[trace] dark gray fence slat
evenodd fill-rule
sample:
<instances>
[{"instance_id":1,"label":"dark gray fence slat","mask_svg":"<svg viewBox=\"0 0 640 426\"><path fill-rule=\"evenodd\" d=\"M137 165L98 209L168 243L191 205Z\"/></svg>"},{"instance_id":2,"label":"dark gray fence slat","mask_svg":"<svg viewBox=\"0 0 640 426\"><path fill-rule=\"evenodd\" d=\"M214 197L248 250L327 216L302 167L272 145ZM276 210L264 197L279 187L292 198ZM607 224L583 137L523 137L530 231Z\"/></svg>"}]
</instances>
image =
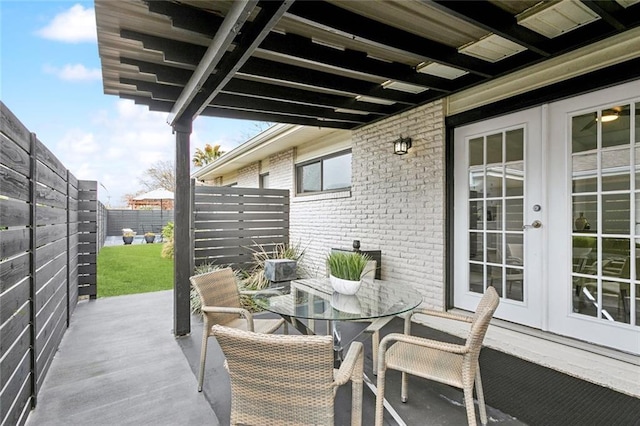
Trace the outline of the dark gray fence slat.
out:
<instances>
[{"instance_id":1,"label":"dark gray fence slat","mask_svg":"<svg viewBox=\"0 0 640 426\"><path fill-rule=\"evenodd\" d=\"M37 182L46 186L57 190L61 192L66 192L66 181L47 166L46 164L38 163L36 171L36 178Z\"/></svg>"},{"instance_id":2,"label":"dark gray fence slat","mask_svg":"<svg viewBox=\"0 0 640 426\"><path fill-rule=\"evenodd\" d=\"M36 289L37 293L36 306L38 309L44 303L44 299L40 296L44 296L45 292L51 290L44 290L51 282L61 278L62 273L66 274L67 263L66 260L66 252L47 263L40 269L36 272Z\"/></svg>"},{"instance_id":3,"label":"dark gray fence slat","mask_svg":"<svg viewBox=\"0 0 640 426\"><path fill-rule=\"evenodd\" d=\"M42 206L36 206L36 226L47 225L51 225L55 224L66 223L67 219L67 213L65 209L58 208L54 207Z\"/></svg>"},{"instance_id":4,"label":"dark gray fence slat","mask_svg":"<svg viewBox=\"0 0 640 426\"><path fill-rule=\"evenodd\" d=\"M53 153L38 139L36 142L36 158L50 170L62 179L66 184L66 177L67 169Z\"/></svg>"},{"instance_id":5,"label":"dark gray fence slat","mask_svg":"<svg viewBox=\"0 0 640 426\"><path fill-rule=\"evenodd\" d=\"M3 185L0 185L0 194L13 199L24 201L29 201L29 178L5 167L0 167L0 181Z\"/></svg>"},{"instance_id":6,"label":"dark gray fence slat","mask_svg":"<svg viewBox=\"0 0 640 426\"><path fill-rule=\"evenodd\" d=\"M289 200L288 196L268 197L261 194L259 195L254 194L246 195L236 195L227 194L223 195L219 195L197 196L195 201L196 207L201 204L209 205L210 204L270 204L289 205Z\"/></svg>"},{"instance_id":7,"label":"dark gray fence slat","mask_svg":"<svg viewBox=\"0 0 640 426\"><path fill-rule=\"evenodd\" d=\"M11 316L4 324L0 324L2 328L2 339L0 339L0 353L5 354L22 333L29 328L30 310L29 302L25 302L18 310L21 314Z\"/></svg>"},{"instance_id":8,"label":"dark gray fence slat","mask_svg":"<svg viewBox=\"0 0 640 426\"><path fill-rule=\"evenodd\" d=\"M260 212L288 212L288 206L280 204L249 204L245 205L227 204L198 204L195 208L196 214L216 212L236 212L240 213L245 212L256 212L256 214Z\"/></svg>"},{"instance_id":9,"label":"dark gray fence slat","mask_svg":"<svg viewBox=\"0 0 640 426\"><path fill-rule=\"evenodd\" d=\"M13 229L0 231L0 259L11 257L19 253L26 252L30 247L30 230L26 228L21 228L17 229Z\"/></svg>"},{"instance_id":10,"label":"dark gray fence slat","mask_svg":"<svg viewBox=\"0 0 640 426\"><path fill-rule=\"evenodd\" d=\"M261 245L268 244L272 245L274 244L281 243L285 244L288 243L288 236L281 236L279 237L270 236L266 237L246 238L240 238L208 239L197 239L194 244L196 249L205 248L216 248L239 247L250 247L257 250Z\"/></svg>"},{"instance_id":11,"label":"dark gray fence slat","mask_svg":"<svg viewBox=\"0 0 640 426\"><path fill-rule=\"evenodd\" d=\"M57 190L47 187L37 186L36 202L47 206L51 206L66 209L67 203L67 198L66 194L62 193Z\"/></svg>"},{"instance_id":12,"label":"dark gray fence slat","mask_svg":"<svg viewBox=\"0 0 640 426\"><path fill-rule=\"evenodd\" d=\"M67 246L66 239L61 239L36 249L36 269L40 269L45 263L54 258L62 253L66 253Z\"/></svg>"},{"instance_id":13,"label":"dark gray fence slat","mask_svg":"<svg viewBox=\"0 0 640 426\"><path fill-rule=\"evenodd\" d=\"M25 254L13 258L0 261L0 294L4 292L19 282L29 277L29 253L23 253Z\"/></svg>"},{"instance_id":14,"label":"dark gray fence slat","mask_svg":"<svg viewBox=\"0 0 640 426\"><path fill-rule=\"evenodd\" d=\"M16 314L25 303L29 300L30 292L30 285L29 280L24 280L19 284L0 295L0 324L4 324L12 315Z\"/></svg>"},{"instance_id":15,"label":"dark gray fence slat","mask_svg":"<svg viewBox=\"0 0 640 426\"><path fill-rule=\"evenodd\" d=\"M30 175L30 159L28 150L26 150L20 145L3 134L0 134L0 163L13 171L17 174L28 178Z\"/></svg>"},{"instance_id":16,"label":"dark gray fence slat","mask_svg":"<svg viewBox=\"0 0 640 426\"><path fill-rule=\"evenodd\" d=\"M40 373L37 384L38 388L42 385L55 354L66 329L66 316L67 318L65 302L66 297L61 299L59 305L60 313L61 314L51 318L57 318L57 322L51 331L49 339L44 343L44 347L38 360L38 370Z\"/></svg>"},{"instance_id":17,"label":"dark gray fence slat","mask_svg":"<svg viewBox=\"0 0 640 426\"><path fill-rule=\"evenodd\" d=\"M30 152L30 132L14 114L8 109L4 103L0 101L0 131L19 145L24 151Z\"/></svg>"},{"instance_id":18,"label":"dark gray fence slat","mask_svg":"<svg viewBox=\"0 0 640 426\"><path fill-rule=\"evenodd\" d=\"M232 212L199 212L198 217L198 221L234 221L236 222L241 221L246 222L268 220L280 220L284 221L288 220L289 212L278 212L262 211L260 212L244 213Z\"/></svg>"},{"instance_id":19,"label":"dark gray fence slat","mask_svg":"<svg viewBox=\"0 0 640 426\"><path fill-rule=\"evenodd\" d=\"M197 221L195 225L197 229L206 230L213 230L217 229L222 230L239 229L237 230L250 229L257 230L263 228L288 229L289 225L289 221L271 221L237 222L219 222L201 221Z\"/></svg>"},{"instance_id":20,"label":"dark gray fence slat","mask_svg":"<svg viewBox=\"0 0 640 426\"><path fill-rule=\"evenodd\" d=\"M20 201L3 199L0 198L0 227L25 226L29 226L29 216L30 206L28 203Z\"/></svg>"},{"instance_id":21,"label":"dark gray fence slat","mask_svg":"<svg viewBox=\"0 0 640 426\"><path fill-rule=\"evenodd\" d=\"M66 237L67 225L63 223L63 224L36 227L36 246L40 247L46 244L62 239Z\"/></svg>"},{"instance_id":22,"label":"dark gray fence slat","mask_svg":"<svg viewBox=\"0 0 640 426\"><path fill-rule=\"evenodd\" d=\"M199 200L209 194L213 195L234 194L249 195L253 194L266 196L285 197L289 197L289 191L280 189L254 188L228 187L207 186L203 185L195 187L196 193L196 200Z\"/></svg>"},{"instance_id":23,"label":"dark gray fence slat","mask_svg":"<svg viewBox=\"0 0 640 426\"><path fill-rule=\"evenodd\" d=\"M37 355L39 357L43 349L42 343L47 340L51 333L52 327L57 321L57 316L61 315L60 308L60 303L66 309L66 304L61 302L64 300L66 302L66 282L64 278L53 283L54 286L50 296L42 305L36 315L37 333ZM66 318L66 310L64 314Z\"/></svg>"},{"instance_id":24,"label":"dark gray fence slat","mask_svg":"<svg viewBox=\"0 0 640 426\"><path fill-rule=\"evenodd\" d=\"M78 294L79 296L83 296L95 294L97 293L97 285L95 284L87 284L85 285L78 285Z\"/></svg>"},{"instance_id":25,"label":"dark gray fence slat","mask_svg":"<svg viewBox=\"0 0 640 426\"><path fill-rule=\"evenodd\" d=\"M267 229L261 228L263 229L256 229L228 230L209 230L195 229L195 239L202 239L225 238L238 238L242 237L247 238L255 238L271 236L277 237L280 236L288 236L288 228L283 228Z\"/></svg>"}]
</instances>

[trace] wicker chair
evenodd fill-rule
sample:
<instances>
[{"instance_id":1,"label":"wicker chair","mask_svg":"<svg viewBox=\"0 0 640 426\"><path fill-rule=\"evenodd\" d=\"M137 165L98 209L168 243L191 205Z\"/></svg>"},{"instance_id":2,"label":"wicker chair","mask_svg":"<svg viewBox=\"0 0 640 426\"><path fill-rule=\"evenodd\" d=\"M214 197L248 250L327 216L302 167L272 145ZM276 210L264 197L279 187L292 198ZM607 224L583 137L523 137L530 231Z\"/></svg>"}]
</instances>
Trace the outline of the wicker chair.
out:
<instances>
[{"instance_id":1,"label":"wicker chair","mask_svg":"<svg viewBox=\"0 0 640 426\"><path fill-rule=\"evenodd\" d=\"M190 277L191 283L200 297L202 307L203 323L203 332L200 368L198 382L198 392L202 391L208 339L211 334L211 327L215 324L220 324L240 329L262 333L272 333L284 324L285 334L287 330L287 326L283 319L254 319L249 311L241 307L240 295L248 292L239 292L235 276L231 268L225 268Z\"/></svg>"},{"instance_id":2,"label":"wicker chair","mask_svg":"<svg viewBox=\"0 0 640 426\"><path fill-rule=\"evenodd\" d=\"M231 424L254 425L334 425L334 401L337 387L352 381L352 402L351 425L360 425L362 420L363 362L363 345L359 342L352 342L339 370L334 370L333 338L329 336L283 335L270 335L253 333L214 324L212 331L224 353L231 380L232 403L231 410Z\"/></svg>"},{"instance_id":3,"label":"wicker chair","mask_svg":"<svg viewBox=\"0 0 640 426\"><path fill-rule=\"evenodd\" d=\"M407 373L463 389L468 421L469 425L476 425L473 390L475 384L482 425L487 423L487 418L481 381L478 359L483 340L492 317L499 303L499 297L495 289L489 285L479 303L474 315L470 317L443 312L418 309L414 312L472 323L464 346L417 337L410 335L411 319L410 314L405 321L405 334L392 333L384 337L380 343L378 371L376 410L376 426L383 425L383 407L386 369L394 369L402 372L401 398L403 402L407 402Z\"/></svg>"}]
</instances>

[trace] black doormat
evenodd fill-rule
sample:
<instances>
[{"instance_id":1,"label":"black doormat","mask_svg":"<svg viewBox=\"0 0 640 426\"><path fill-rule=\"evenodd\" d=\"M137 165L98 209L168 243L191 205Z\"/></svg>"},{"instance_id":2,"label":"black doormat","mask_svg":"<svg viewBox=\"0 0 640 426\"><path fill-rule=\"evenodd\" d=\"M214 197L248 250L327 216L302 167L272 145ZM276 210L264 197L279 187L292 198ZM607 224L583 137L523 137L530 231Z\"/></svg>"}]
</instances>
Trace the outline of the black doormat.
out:
<instances>
[{"instance_id":1,"label":"black doormat","mask_svg":"<svg viewBox=\"0 0 640 426\"><path fill-rule=\"evenodd\" d=\"M606 388L486 347L480 353L480 364L486 404L512 416L529 425L581 425L623 425L636 426L640 425L640 399ZM415 324L411 327L413 335L455 343L462 343L461 339L443 332ZM396 318L381 331L383 335L393 332L402 333L403 323L401 319ZM592 365L595 370L600 365Z\"/></svg>"}]
</instances>

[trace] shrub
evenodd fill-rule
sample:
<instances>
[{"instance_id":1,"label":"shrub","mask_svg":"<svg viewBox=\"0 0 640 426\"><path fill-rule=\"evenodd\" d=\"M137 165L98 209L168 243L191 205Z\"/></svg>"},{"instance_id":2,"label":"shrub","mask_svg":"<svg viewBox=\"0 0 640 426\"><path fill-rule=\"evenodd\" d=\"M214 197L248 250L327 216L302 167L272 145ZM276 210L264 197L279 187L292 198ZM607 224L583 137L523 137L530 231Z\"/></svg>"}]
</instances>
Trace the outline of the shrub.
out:
<instances>
[{"instance_id":1,"label":"shrub","mask_svg":"<svg viewBox=\"0 0 640 426\"><path fill-rule=\"evenodd\" d=\"M162 228L162 234L164 242L161 254L162 258L170 259L174 259L174 222L169 222Z\"/></svg>"},{"instance_id":2,"label":"shrub","mask_svg":"<svg viewBox=\"0 0 640 426\"><path fill-rule=\"evenodd\" d=\"M253 257L253 266L251 270L245 273L245 277L241 280L241 284L245 289L254 290L262 289L268 286L269 282L264 275L265 261L269 259L285 259L297 261L297 272L298 276L304 275L304 271L300 269L300 263L304 255L305 249L303 249L299 243L295 245L287 245L283 243L278 243L272 252L266 251L264 247L260 245L258 250L254 250Z\"/></svg>"}]
</instances>

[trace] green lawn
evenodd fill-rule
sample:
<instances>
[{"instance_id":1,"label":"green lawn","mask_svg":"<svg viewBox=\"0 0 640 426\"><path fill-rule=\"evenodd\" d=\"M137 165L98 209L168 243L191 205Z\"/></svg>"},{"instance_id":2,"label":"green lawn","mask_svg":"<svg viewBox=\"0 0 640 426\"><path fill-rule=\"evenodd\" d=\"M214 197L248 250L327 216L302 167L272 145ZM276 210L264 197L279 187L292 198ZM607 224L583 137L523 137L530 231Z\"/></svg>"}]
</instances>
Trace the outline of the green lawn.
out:
<instances>
[{"instance_id":1,"label":"green lawn","mask_svg":"<svg viewBox=\"0 0 640 426\"><path fill-rule=\"evenodd\" d=\"M97 279L98 297L105 297L173 289L173 260L161 258L162 244L140 244L102 247L97 260Z\"/></svg>"}]
</instances>

